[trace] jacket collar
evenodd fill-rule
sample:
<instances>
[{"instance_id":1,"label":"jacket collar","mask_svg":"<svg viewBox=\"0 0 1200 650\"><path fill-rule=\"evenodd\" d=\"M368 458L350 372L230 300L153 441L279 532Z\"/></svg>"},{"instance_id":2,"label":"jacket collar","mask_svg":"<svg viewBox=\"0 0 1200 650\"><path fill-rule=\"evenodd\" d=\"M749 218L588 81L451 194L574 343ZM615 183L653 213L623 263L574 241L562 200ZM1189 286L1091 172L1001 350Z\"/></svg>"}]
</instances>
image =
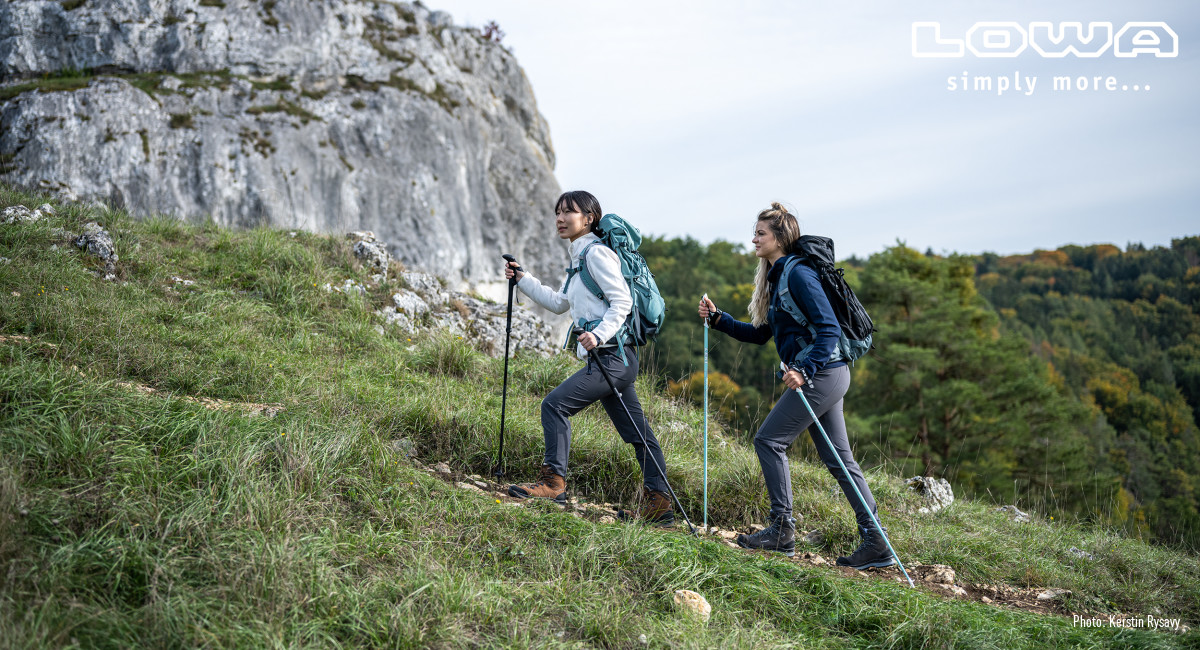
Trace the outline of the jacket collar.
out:
<instances>
[{"instance_id":1,"label":"jacket collar","mask_svg":"<svg viewBox=\"0 0 1200 650\"><path fill-rule=\"evenodd\" d=\"M585 247L591 243L600 239L593 233L589 232L574 240L570 245L571 259L577 259L580 255Z\"/></svg>"},{"instance_id":2,"label":"jacket collar","mask_svg":"<svg viewBox=\"0 0 1200 650\"><path fill-rule=\"evenodd\" d=\"M768 281L772 282L776 282L781 274L784 267L788 259L794 256L792 255L784 255L777 260L771 267L768 272Z\"/></svg>"}]
</instances>

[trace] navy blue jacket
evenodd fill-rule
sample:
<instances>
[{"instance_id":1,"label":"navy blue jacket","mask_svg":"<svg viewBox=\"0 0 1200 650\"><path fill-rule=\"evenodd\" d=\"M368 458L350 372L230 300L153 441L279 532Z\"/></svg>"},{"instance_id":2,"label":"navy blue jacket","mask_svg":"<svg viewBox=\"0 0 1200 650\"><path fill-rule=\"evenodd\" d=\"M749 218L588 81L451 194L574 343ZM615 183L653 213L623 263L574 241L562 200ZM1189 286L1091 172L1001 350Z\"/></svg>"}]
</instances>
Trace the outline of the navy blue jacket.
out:
<instances>
[{"instance_id":1,"label":"navy blue jacket","mask_svg":"<svg viewBox=\"0 0 1200 650\"><path fill-rule=\"evenodd\" d=\"M758 327L735 319L723 311L712 327L740 341L762 345L773 337L781 360L790 365L802 369L807 377L812 378L818 370L846 365L844 361L828 362L841 336L840 326L822 287L816 270L804 263L795 264L789 275L788 284L792 297L816 330L816 344L802 359L797 356L814 340L810 330L793 319L779 304L776 288L786 262L792 256L784 256L774 263L768 273L771 300L766 323Z\"/></svg>"}]
</instances>

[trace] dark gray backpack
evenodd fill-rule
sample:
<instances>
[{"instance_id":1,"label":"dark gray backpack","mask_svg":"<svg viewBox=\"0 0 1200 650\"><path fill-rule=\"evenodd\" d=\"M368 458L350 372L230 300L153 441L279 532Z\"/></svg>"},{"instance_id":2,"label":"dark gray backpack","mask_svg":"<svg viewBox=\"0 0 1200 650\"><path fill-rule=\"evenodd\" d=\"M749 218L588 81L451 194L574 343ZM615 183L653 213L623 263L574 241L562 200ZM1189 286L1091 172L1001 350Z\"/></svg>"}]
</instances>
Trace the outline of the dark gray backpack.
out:
<instances>
[{"instance_id":1,"label":"dark gray backpack","mask_svg":"<svg viewBox=\"0 0 1200 650\"><path fill-rule=\"evenodd\" d=\"M842 269L834 267L834 243L829 238L805 234L797 240L790 251L792 258L786 261L776 292L784 311L803 326L808 327L815 341L816 329L808 320L791 295L787 280L792 269L799 263L807 264L816 270L827 298L837 318L842 333L829 362L842 360L852 363L869 352L872 346L872 333L876 331L866 310L845 281ZM811 345L800 352L801 357L808 353Z\"/></svg>"}]
</instances>

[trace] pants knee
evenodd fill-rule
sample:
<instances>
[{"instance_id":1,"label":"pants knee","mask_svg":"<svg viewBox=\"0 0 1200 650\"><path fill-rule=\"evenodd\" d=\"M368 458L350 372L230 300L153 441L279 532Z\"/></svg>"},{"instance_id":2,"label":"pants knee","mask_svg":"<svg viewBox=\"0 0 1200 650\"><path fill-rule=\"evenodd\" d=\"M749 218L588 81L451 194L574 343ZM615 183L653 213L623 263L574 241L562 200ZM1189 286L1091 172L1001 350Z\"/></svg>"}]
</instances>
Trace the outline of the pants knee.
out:
<instances>
[{"instance_id":1,"label":"pants knee","mask_svg":"<svg viewBox=\"0 0 1200 650\"><path fill-rule=\"evenodd\" d=\"M562 415L561 405L554 398L553 394L550 394L541 401L541 412L543 417L548 416L557 416Z\"/></svg>"},{"instance_id":2,"label":"pants knee","mask_svg":"<svg viewBox=\"0 0 1200 650\"><path fill-rule=\"evenodd\" d=\"M638 447L643 446L640 437L635 433L631 431L627 431L622 428L617 428L617 433L625 443Z\"/></svg>"},{"instance_id":3,"label":"pants knee","mask_svg":"<svg viewBox=\"0 0 1200 650\"><path fill-rule=\"evenodd\" d=\"M776 443L761 435L756 435L753 440L753 444L757 453L769 452L773 453L779 451L779 445Z\"/></svg>"}]
</instances>

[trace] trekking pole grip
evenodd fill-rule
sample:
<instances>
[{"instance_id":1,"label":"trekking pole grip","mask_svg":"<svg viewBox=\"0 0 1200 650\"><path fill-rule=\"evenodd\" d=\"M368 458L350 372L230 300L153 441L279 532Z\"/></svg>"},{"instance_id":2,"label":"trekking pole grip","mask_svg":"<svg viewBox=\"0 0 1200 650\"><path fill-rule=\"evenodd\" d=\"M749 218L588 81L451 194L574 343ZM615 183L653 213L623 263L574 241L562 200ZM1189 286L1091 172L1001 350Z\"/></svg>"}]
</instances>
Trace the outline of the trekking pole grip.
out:
<instances>
[{"instance_id":1,"label":"trekking pole grip","mask_svg":"<svg viewBox=\"0 0 1200 650\"><path fill-rule=\"evenodd\" d=\"M510 254L503 254L502 257L509 263L515 263L516 261L515 257ZM514 269L515 271L519 272L524 273L524 269L518 264Z\"/></svg>"}]
</instances>

